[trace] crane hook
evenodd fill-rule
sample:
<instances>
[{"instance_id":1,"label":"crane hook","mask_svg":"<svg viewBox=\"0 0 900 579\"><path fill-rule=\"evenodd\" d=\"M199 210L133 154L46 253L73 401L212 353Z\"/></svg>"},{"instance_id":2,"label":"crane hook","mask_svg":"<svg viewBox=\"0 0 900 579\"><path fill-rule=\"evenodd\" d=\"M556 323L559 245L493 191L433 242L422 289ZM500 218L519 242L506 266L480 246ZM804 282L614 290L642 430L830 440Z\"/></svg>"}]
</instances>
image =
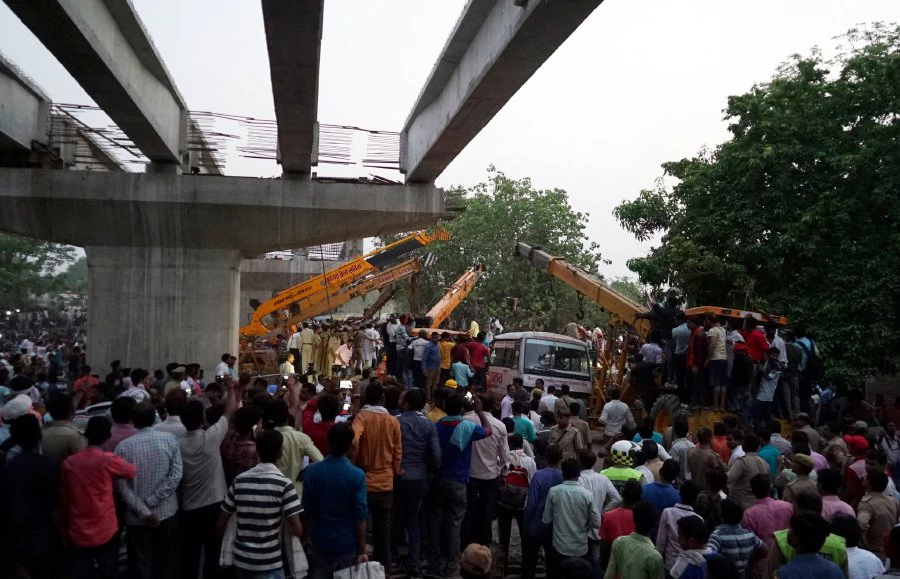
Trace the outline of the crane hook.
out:
<instances>
[{"instance_id":1,"label":"crane hook","mask_svg":"<svg viewBox=\"0 0 900 579\"><path fill-rule=\"evenodd\" d=\"M584 308L583 304L584 300L584 296L581 292L577 292L578 308L575 315L578 320L582 320L585 316Z\"/></svg>"}]
</instances>

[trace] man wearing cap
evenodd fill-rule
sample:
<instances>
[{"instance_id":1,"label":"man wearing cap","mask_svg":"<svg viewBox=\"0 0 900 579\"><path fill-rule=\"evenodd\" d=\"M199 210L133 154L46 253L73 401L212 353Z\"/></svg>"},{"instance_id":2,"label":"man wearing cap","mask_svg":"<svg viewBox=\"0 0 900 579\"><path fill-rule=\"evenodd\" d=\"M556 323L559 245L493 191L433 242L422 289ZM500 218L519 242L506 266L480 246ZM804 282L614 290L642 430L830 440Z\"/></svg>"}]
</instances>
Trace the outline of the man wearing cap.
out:
<instances>
[{"instance_id":1,"label":"man wearing cap","mask_svg":"<svg viewBox=\"0 0 900 579\"><path fill-rule=\"evenodd\" d=\"M644 475L639 471L633 468L634 462L633 449L637 446L629 441L622 440L613 444L610 450L609 458L612 465L604 470L600 473L611 481L616 490L621 494L627 481L632 480L636 480L642 484L651 482L644 479Z\"/></svg>"},{"instance_id":2,"label":"man wearing cap","mask_svg":"<svg viewBox=\"0 0 900 579\"><path fill-rule=\"evenodd\" d=\"M793 456L792 471L798 476L784 488L782 499L793 504L798 494L805 493L815 495L819 494L817 482L808 475L813 471L815 464L811 457L805 454L798 453Z\"/></svg>"},{"instance_id":3,"label":"man wearing cap","mask_svg":"<svg viewBox=\"0 0 900 579\"><path fill-rule=\"evenodd\" d=\"M847 502L855 509L865 493L863 482L866 476L866 454L868 450L868 442L862 435L844 435L844 441L847 445L849 454L852 458L852 462L847 465L845 475L845 492Z\"/></svg>"},{"instance_id":4,"label":"man wearing cap","mask_svg":"<svg viewBox=\"0 0 900 579\"><path fill-rule=\"evenodd\" d=\"M165 384L163 395L167 395L172 391L181 388L181 382L186 370L185 366L181 365L178 365L170 371L171 380ZM224 374L228 374L227 370Z\"/></svg>"},{"instance_id":5,"label":"man wearing cap","mask_svg":"<svg viewBox=\"0 0 900 579\"><path fill-rule=\"evenodd\" d=\"M0 453L7 451L11 448L12 444L10 437L10 427L13 422L20 417L32 412L32 401L30 397L24 394L19 394L7 402L0 410L0 416L2 416L2 424L0 424Z\"/></svg>"}]
</instances>

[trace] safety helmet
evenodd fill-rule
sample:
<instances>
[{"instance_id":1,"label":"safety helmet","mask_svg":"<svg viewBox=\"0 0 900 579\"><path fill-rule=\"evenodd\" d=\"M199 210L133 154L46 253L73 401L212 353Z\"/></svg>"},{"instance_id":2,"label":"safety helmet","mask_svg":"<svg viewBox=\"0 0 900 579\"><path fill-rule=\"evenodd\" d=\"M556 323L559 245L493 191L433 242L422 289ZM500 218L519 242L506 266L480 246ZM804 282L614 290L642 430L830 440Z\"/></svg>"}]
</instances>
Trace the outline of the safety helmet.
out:
<instances>
[{"instance_id":1,"label":"safety helmet","mask_svg":"<svg viewBox=\"0 0 900 579\"><path fill-rule=\"evenodd\" d=\"M631 453L633 446L631 442L624 440L620 440L612 445L610 452L610 457L613 463L618 465L631 467L634 463Z\"/></svg>"}]
</instances>

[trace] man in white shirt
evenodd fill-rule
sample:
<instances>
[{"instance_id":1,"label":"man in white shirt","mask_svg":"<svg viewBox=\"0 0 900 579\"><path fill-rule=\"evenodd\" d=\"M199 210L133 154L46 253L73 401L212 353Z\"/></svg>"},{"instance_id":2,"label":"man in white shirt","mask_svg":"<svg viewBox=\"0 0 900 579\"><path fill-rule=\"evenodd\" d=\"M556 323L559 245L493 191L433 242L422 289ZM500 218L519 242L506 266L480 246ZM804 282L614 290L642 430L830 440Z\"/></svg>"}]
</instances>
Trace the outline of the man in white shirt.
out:
<instances>
[{"instance_id":1,"label":"man in white shirt","mask_svg":"<svg viewBox=\"0 0 900 579\"><path fill-rule=\"evenodd\" d=\"M726 331L721 325L718 317L712 314L708 314L706 336L707 334L709 356L708 365L708 377L709 385L713 393L713 408L724 412L727 371L727 364Z\"/></svg>"},{"instance_id":2,"label":"man in white shirt","mask_svg":"<svg viewBox=\"0 0 900 579\"><path fill-rule=\"evenodd\" d=\"M662 340L657 333L650 340L641 347L640 353L643 357L644 361L649 364L658 365L662 364L664 356L664 352L662 348L655 340Z\"/></svg>"},{"instance_id":3,"label":"man in white shirt","mask_svg":"<svg viewBox=\"0 0 900 579\"><path fill-rule=\"evenodd\" d=\"M555 407L558 397L555 395L556 389L554 385L548 386L545 394L540 399L539 408L539 412L543 413L544 411L555 412Z\"/></svg>"},{"instance_id":4,"label":"man in white shirt","mask_svg":"<svg viewBox=\"0 0 900 579\"><path fill-rule=\"evenodd\" d=\"M728 462L728 466L731 467L737 459L746 455L746 453L743 449L742 444L742 435L741 431L737 430L727 434L726 443L731 450L731 454Z\"/></svg>"},{"instance_id":5,"label":"man in white shirt","mask_svg":"<svg viewBox=\"0 0 900 579\"><path fill-rule=\"evenodd\" d=\"M226 396L224 413L217 422L203 430L205 410L201 401L193 400L186 405L182 413L183 423L186 429L186 435L178 441L182 458L183 472L180 488L181 509L179 522L182 540L182 571L185 576L198 577L202 549L208 553L218 553L221 545L216 532L216 524L221 512L221 503L227 491L220 448L228 430L229 423L238 407L239 395L235 383L228 377L226 381L228 391ZM204 560L204 577L218 576L218 558L207 556Z\"/></svg>"},{"instance_id":6,"label":"man in white shirt","mask_svg":"<svg viewBox=\"0 0 900 579\"><path fill-rule=\"evenodd\" d=\"M363 346L364 362L364 366L369 366L375 369L378 365L378 361L376 359L377 346L380 341L380 335L374 328L372 324L368 324L364 332L366 339Z\"/></svg>"},{"instance_id":7,"label":"man in white shirt","mask_svg":"<svg viewBox=\"0 0 900 579\"><path fill-rule=\"evenodd\" d=\"M279 370L279 374L283 377L289 377L295 375L295 368L293 363L295 359L295 354L292 352L288 354L286 360L280 365ZM299 334L294 334L299 336Z\"/></svg>"},{"instance_id":8,"label":"man in white shirt","mask_svg":"<svg viewBox=\"0 0 900 579\"><path fill-rule=\"evenodd\" d=\"M495 517L501 474L509 465L509 451L506 426L492 415L493 398L489 395L479 395L482 402L484 415L490 423L491 436L473 443L468 486L468 499L467 511L462 525L463 533L462 544L477 543L489 546L492 541L492 522ZM481 421L476 411L470 411L463 415L465 419L480 426Z\"/></svg>"},{"instance_id":9,"label":"man in white shirt","mask_svg":"<svg viewBox=\"0 0 900 579\"><path fill-rule=\"evenodd\" d=\"M579 454L582 470L578 482L590 492L594 500L594 506L602 518L602 514L621 503L621 496L612 483L607 477L593 470L597 457L590 448L585 448ZM591 560L599 562L600 553L599 534L599 526L597 532L590 540L589 553Z\"/></svg>"},{"instance_id":10,"label":"man in white shirt","mask_svg":"<svg viewBox=\"0 0 900 579\"><path fill-rule=\"evenodd\" d=\"M634 418L628 405L619 400L620 393L617 388L610 388L607 393L609 399L604 405L598 421L604 426L605 432L605 437L609 439L620 433L625 425L632 429L635 425Z\"/></svg>"},{"instance_id":11,"label":"man in white shirt","mask_svg":"<svg viewBox=\"0 0 900 579\"><path fill-rule=\"evenodd\" d=\"M507 393L500 402L500 416L501 420L513 416L512 405L515 399L515 386L511 384L507 386Z\"/></svg>"},{"instance_id":12,"label":"man in white shirt","mask_svg":"<svg viewBox=\"0 0 900 579\"><path fill-rule=\"evenodd\" d=\"M19 345L19 352L23 351L30 356L34 354L34 343L26 337L27 338L23 339Z\"/></svg>"},{"instance_id":13,"label":"man in white shirt","mask_svg":"<svg viewBox=\"0 0 900 579\"><path fill-rule=\"evenodd\" d=\"M227 353L221 355L221 361L216 365L214 373L215 376L222 376L230 374L230 368L228 362L231 357L231 355Z\"/></svg>"},{"instance_id":14,"label":"man in white shirt","mask_svg":"<svg viewBox=\"0 0 900 579\"><path fill-rule=\"evenodd\" d=\"M301 351L302 337L301 333L300 328L296 328L298 329L289 337L287 344L287 348L290 353L293 354L295 360L300 359L301 355Z\"/></svg>"},{"instance_id":15,"label":"man in white shirt","mask_svg":"<svg viewBox=\"0 0 900 579\"><path fill-rule=\"evenodd\" d=\"M339 367L338 371L341 378L347 377L352 359L352 341L348 339L345 343L338 347L335 353L335 357L333 361L333 365Z\"/></svg>"},{"instance_id":16,"label":"man in white shirt","mask_svg":"<svg viewBox=\"0 0 900 579\"><path fill-rule=\"evenodd\" d=\"M416 338L410 343L409 347L412 351L412 368L414 380L414 385L418 388L425 388L425 375L422 366L422 359L425 348L428 344L427 334L425 330L419 330Z\"/></svg>"},{"instance_id":17,"label":"man in white shirt","mask_svg":"<svg viewBox=\"0 0 900 579\"><path fill-rule=\"evenodd\" d=\"M399 325L400 325L395 316L392 315L389 319L385 326L385 330L388 340L388 344L386 344L387 364L387 371L389 375L396 376L398 371L396 344L395 334Z\"/></svg>"},{"instance_id":18,"label":"man in white shirt","mask_svg":"<svg viewBox=\"0 0 900 579\"><path fill-rule=\"evenodd\" d=\"M788 361L786 348L784 340L777 334L777 325L769 323L765 327L765 333L767 341L770 347L776 347L779 351L779 360L783 367L787 367Z\"/></svg>"},{"instance_id":19,"label":"man in white shirt","mask_svg":"<svg viewBox=\"0 0 900 579\"><path fill-rule=\"evenodd\" d=\"M844 538L846 544L847 564L850 579L867 579L879 576L886 571L880 558L870 551L859 548L861 533L858 521L855 517L845 513L836 513L831 521L831 529L834 534Z\"/></svg>"},{"instance_id":20,"label":"man in white shirt","mask_svg":"<svg viewBox=\"0 0 900 579\"><path fill-rule=\"evenodd\" d=\"M187 397L186 393L183 389L177 388L165 395L165 404L167 415L166 420L153 426L155 430L172 434L178 439L183 438L186 434L186 427L181 423L180 415L187 402Z\"/></svg>"}]
</instances>

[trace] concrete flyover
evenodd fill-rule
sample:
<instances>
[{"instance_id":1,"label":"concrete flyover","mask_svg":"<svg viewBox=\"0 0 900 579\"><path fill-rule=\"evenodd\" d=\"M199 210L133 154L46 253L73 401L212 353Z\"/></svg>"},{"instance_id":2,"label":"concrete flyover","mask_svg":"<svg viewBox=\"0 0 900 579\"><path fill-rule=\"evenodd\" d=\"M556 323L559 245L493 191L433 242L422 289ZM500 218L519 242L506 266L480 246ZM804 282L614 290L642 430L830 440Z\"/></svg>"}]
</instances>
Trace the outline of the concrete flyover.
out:
<instances>
[{"instance_id":1,"label":"concrete flyover","mask_svg":"<svg viewBox=\"0 0 900 579\"><path fill-rule=\"evenodd\" d=\"M49 141L51 101L40 88L18 70L18 69L0 53L0 156L3 152L29 154L35 144L47 145Z\"/></svg>"},{"instance_id":2,"label":"concrete flyover","mask_svg":"<svg viewBox=\"0 0 900 579\"><path fill-rule=\"evenodd\" d=\"M406 173L406 183L432 183L452 161L536 71L604 0L469 0L405 123L401 139L401 171Z\"/></svg>"},{"instance_id":3,"label":"concrete flyover","mask_svg":"<svg viewBox=\"0 0 900 579\"><path fill-rule=\"evenodd\" d=\"M0 230L85 247L90 272L88 352L90 363L100 367L118 358L127 366L161 367L171 361L194 362L211 371L221 353L236 350L239 322L240 259L283 247L301 247L414 229L431 224L444 215L442 191L432 186L386 186L363 184L323 183L306 180L265 179L155 173L109 173L27 169L0 169Z\"/></svg>"},{"instance_id":4,"label":"concrete flyover","mask_svg":"<svg viewBox=\"0 0 900 579\"><path fill-rule=\"evenodd\" d=\"M318 93L319 65L323 23L324 0L261 0L269 62L275 113L278 127L278 151L277 158L286 174L310 174L311 165L317 165L315 149Z\"/></svg>"},{"instance_id":5,"label":"concrete flyover","mask_svg":"<svg viewBox=\"0 0 900 579\"><path fill-rule=\"evenodd\" d=\"M153 163L181 165L185 161L187 110L184 102L129 0L3 0L48 49L94 100Z\"/></svg>"}]
</instances>

